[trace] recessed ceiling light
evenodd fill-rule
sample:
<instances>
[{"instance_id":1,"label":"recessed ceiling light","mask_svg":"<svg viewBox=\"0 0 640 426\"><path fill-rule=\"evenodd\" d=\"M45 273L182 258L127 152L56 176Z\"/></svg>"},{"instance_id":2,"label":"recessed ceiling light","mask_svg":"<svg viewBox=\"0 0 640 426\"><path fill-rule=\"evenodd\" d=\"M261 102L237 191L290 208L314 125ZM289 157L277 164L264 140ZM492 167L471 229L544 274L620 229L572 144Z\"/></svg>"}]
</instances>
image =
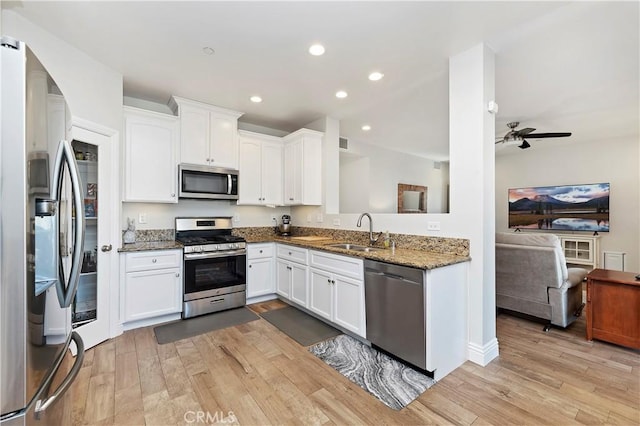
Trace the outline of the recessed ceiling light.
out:
<instances>
[{"instance_id":1,"label":"recessed ceiling light","mask_svg":"<svg viewBox=\"0 0 640 426\"><path fill-rule=\"evenodd\" d=\"M347 97L348 95L346 91L341 91L343 90L336 92L335 96L338 98L342 99Z\"/></svg>"},{"instance_id":2,"label":"recessed ceiling light","mask_svg":"<svg viewBox=\"0 0 640 426\"><path fill-rule=\"evenodd\" d=\"M382 79L384 76L384 74L376 71L377 72L373 72L368 76L369 80L373 81L377 81Z\"/></svg>"},{"instance_id":3,"label":"recessed ceiling light","mask_svg":"<svg viewBox=\"0 0 640 426\"><path fill-rule=\"evenodd\" d=\"M366 125L366 124L364 125L360 128L364 131L369 131L371 130L371 126L370 125Z\"/></svg>"},{"instance_id":4,"label":"recessed ceiling light","mask_svg":"<svg viewBox=\"0 0 640 426\"><path fill-rule=\"evenodd\" d=\"M325 53L325 49L323 45L319 44L315 44L309 47L309 53L312 55L316 56L320 56L324 54Z\"/></svg>"},{"instance_id":5,"label":"recessed ceiling light","mask_svg":"<svg viewBox=\"0 0 640 426\"><path fill-rule=\"evenodd\" d=\"M208 47L203 47L202 52L207 55L212 55L216 52L215 51L213 48L206 46Z\"/></svg>"},{"instance_id":6,"label":"recessed ceiling light","mask_svg":"<svg viewBox=\"0 0 640 426\"><path fill-rule=\"evenodd\" d=\"M259 103L262 102L262 98L260 96L254 95L255 96L251 96L250 100L255 103Z\"/></svg>"}]
</instances>

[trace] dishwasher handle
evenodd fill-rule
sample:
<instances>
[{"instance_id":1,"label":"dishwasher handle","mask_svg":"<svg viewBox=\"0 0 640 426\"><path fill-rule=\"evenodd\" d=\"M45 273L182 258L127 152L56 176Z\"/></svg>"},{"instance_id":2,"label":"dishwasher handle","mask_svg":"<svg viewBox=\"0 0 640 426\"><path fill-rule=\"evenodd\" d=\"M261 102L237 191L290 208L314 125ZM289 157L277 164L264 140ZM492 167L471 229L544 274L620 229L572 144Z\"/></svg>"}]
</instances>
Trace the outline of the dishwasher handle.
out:
<instances>
[{"instance_id":1,"label":"dishwasher handle","mask_svg":"<svg viewBox=\"0 0 640 426\"><path fill-rule=\"evenodd\" d=\"M409 279L400 275L392 274L387 272L373 271L375 270L366 269L365 274L378 276L396 280L403 281L411 283L418 285L422 285L422 282L418 282L414 280Z\"/></svg>"}]
</instances>

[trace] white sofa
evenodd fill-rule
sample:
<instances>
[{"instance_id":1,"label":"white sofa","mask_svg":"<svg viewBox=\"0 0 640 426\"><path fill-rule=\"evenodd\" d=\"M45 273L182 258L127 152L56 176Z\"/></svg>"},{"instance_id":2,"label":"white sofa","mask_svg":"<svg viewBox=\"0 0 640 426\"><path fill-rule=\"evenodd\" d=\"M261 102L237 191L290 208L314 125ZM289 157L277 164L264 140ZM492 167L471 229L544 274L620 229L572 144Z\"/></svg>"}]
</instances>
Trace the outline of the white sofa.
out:
<instances>
[{"instance_id":1,"label":"white sofa","mask_svg":"<svg viewBox=\"0 0 640 426\"><path fill-rule=\"evenodd\" d=\"M582 268L567 268L565 259L558 236L550 234L511 233L496 233L496 307L548 320L552 324L564 328L571 324L583 310L581 284L589 271Z\"/></svg>"}]
</instances>

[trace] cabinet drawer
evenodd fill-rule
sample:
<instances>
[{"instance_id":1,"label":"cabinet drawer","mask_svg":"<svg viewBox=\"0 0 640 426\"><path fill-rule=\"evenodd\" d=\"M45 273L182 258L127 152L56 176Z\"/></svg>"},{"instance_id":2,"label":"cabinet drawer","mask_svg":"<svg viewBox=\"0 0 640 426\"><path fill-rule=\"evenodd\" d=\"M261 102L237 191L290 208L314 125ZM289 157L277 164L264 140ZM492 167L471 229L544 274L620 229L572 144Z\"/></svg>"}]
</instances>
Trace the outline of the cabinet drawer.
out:
<instances>
[{"instance_id":1,"label":"cabinet drawer","mask_svg":"<svg viewBox=\"0 0 640 426\"><path fill-rule=\"evenodd\" d=\"M154 251L144 252L128 253L126 256L126 272L142 271L147 270L180 267L182 260L182 250L164 250L162 251Z\"/></svg>"},{"instance_id":2,"label":"cabinet drawer","mask_svg":"<svg viewBox=\"0 0 640 426\"><path fill-rule=\"evenodd\" d=\"M307 256L308 250L303 248L281 244L277 244L277 258L285 259L307 265Z\"/></svg>"},{"instance_id":3,"label":"cabinet drawer","mask_svg":"<svg viewBox=\"0 0 640 426\"><path fill-rule=\"evenodd\" d=\"M347 277L351 277L357 279L363 279L363 263L362 259L316 251L311 250L310 253L310 266L330 272L336 273Z\"/></svg>"},{"instance_id":4,"label":"cabinet drawer","mask_svg":"<svg viewBox=\"0 0 640 426\"><path fill-rule=\"evenodd\" d=\"M264 244L251 244L247 245L247 259L266 258L272 257L274 253L274 243L266 243Z\"/></svg>"}]
</instances>

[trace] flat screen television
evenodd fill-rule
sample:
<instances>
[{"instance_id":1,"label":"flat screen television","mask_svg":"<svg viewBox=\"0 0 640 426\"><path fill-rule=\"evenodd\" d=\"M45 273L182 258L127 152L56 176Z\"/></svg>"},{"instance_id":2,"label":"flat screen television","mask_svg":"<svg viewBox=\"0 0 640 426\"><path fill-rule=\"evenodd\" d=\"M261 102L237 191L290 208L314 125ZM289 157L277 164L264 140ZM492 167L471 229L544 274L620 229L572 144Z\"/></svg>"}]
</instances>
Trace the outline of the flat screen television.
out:
<instances>
[{"instance_id":1,"label":"flat screen television","mask_svg":"<svg viewBox=\"0 0 640 426\"><path fill-rule=\"evenodd\" d=\"M518 188L509 189L509 228L568 231L609 232L609 203L610 183L605 183L588 184Z\"/></svg>"}]
</instances>

